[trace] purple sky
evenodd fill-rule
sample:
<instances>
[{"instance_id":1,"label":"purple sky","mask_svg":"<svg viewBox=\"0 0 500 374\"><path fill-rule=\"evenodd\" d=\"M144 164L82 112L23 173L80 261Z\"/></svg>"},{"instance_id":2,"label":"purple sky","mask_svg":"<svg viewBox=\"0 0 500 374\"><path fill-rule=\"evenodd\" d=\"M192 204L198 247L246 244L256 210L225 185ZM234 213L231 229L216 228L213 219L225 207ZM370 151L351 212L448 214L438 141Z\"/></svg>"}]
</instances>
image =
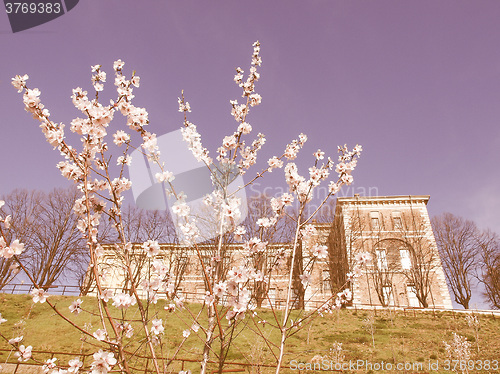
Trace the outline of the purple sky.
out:
<instances>
[{"instance_id":1,"label":"purple sky","mask_svg":"<svg viewBox=\"0 0 500 374\"><path fill-rule=\"evenodd\" d=\"M364 151L354 175L356 184L340 193L349 197L355 192L385 195L430 194L430 215L447 211L475 220L481 228L489 227L500 233L500 174L498 165L500 144L500 6L498 1L347 1L221 1L83 0L69 13L51 22L17 34L12 33L5 13L0 12L0 107L2 176L0 180L0 193L7 193L17 187L48 189L67 184L54 165L61 159L44 140L37 123L23 109L21 98L10 84L12 76L26 73L30 75L29 86L41 88L43 103L50 109L53 119L67 124L79 114L70 101L71 89L80 86L90 91L90 65L101 64L111 78L113 61L120 58L126 62L125 70L129 75L134 68L141 79L141 87L135 90L135 105L146 107L150 114L151 130L161 135L180 127L182 119L177 110L177 97L183 88L193 110L191 118L204 137L204 144L214 151L223 136L233 132L235 123L230 115L229 99L240 99L240 90L232 81L235 67L240 66L247 72L254 40L262 43L263 64L257 90L264 102L250 112L249 121L255 130L267 134L268 142L260 156L261 162L282 151L286 143L303 131L310 137L298 165L304 175L312 159L312 153L319 148L335 157L337 144L363 144ZM275 171L265 185L284 186L283 173ZM114 96L112 83L104 88L110 97ZM115 127L124 121L116 115Z\"/></svg>"}]
</instances>

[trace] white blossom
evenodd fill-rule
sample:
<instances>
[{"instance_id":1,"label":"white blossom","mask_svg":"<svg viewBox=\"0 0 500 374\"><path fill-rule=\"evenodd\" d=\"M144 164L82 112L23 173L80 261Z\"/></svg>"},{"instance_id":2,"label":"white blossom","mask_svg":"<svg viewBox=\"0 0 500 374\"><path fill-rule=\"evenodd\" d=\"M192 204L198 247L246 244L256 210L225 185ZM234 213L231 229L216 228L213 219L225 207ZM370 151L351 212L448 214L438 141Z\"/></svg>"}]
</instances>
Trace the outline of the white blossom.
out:
<instances>
[{"instance_id":1,"label":"white blossom","mask_svg":"<svg viewBox=\"0 0 500 374\"><path fill-rule=\"evenodd\" d=\"M243 226L238 226L233 230L234 238L236 241L240 241L243 239L243 235L247 234L246 233L246 228Z\"/></svg>"},{"instance_id":2,"label":"white blossom","mask_svg":"<svg viewBox=\"0 0 500 374\"><path fill-rule=\"evenodd\" d=\"M18 343L23 340L23 336L19 336L14 338L13 338L8 341L8 344L12 345L16 345Z\"/></svg>"},{"instance_id":3,"label":"white blossom","mask_svg":"<svg viewBox=\"0 0 500 374\"><path fill-rule=\"evenodd\" d=\"M123 69L123 67L125 63L120 59L115 61L114 60L113 69L116 71Z\"/></svg>"},{"instance_id":4,"label":"white blossom","mask_svg":"<svg viewBox=\"0 0 500 374\"><path fill-rule=\"evenodd\" d=\"M106 331L103 329L97 329L93 334L94 338L95 338L100 341L102 341L106 339Z\"/></svg>"},{"instance_id":5,"label":"white blossom","mask_svg":"<svg viewBox=\"0 0 500 374\"><path fill-rule=\"evenodd\" d=\"M312 252L313 256L318 258L319 259L324 259L327 257L328 253L327 249L329 248L325 245L315 245L314 247L313 245Z\"/></svg>"},{"instance_id":6,"label":"white blossom","mask_svg":"<svg viewBox=\"0 0 500 374\"><path fill-rule=\"evenodd\" d=\"M50 370L56 368L55 360L56 362L57 360L58 359L54 357L54 358L46 360L44 365L42 367L42 371L43 369L44 373L48 373L49 371Z\"/></svg>"},{"instance_id":7,"label":"white blossom","mask_svg":"<svg viewBox=\"0 0 500 374\"><path fill-rule=\"evenodd\" d=\"M186 217L188 216L190 212L190 208L185 202L181 201L177 201L172 207L172 212L178 216L181 217Z\"/></svg>"},{"instance_id":8,"label":"white blossom","mask_svg":"<svg viewBox=\"0 0 500 374\"><path fill-rule=\"evenodd\" d=\"M78 314L82 311L81 307L82 301L81 299L76 299L78 300L73 301L71 305L69 306L69 310L73 313L77 315Z\"/></svg>"},{"instance_id":9,"label":"white blossom","mask_svg":"<svg viewBox=\"0 0 500 374\"><path fill-rule=\"evenodd\" d=\"M310 280L311 275L307 272L305 272L299 276L300 279L303 286L306 287L308 284Z\"/></svg>"},{"instance_id":10,"label":"white blossom","mask_svg":"<svg viewBox=\"0 0 500 374\"><path fill-rule=\"evenodd\" d=\"M155 176L156 180L160 183L164 182L164 181L168 182L172 182L175 178L174 174L173 173L168 171L165 171L161 173L156 173Z\"/></svg>"},{"instance_id":11,"label":"white blossom","mask_svg":"<svg viewBox=\"0 0 500 374\"><path fill-rule=\"evenodd\" d=\"M130 155L126 155L124 156L119 156L117 159L117 164L118 166L122 165L126 165L130 166L131 164L132 158Z\"/></svg>"},{"instance_id":12,"label":"white blossom","mask_svg":"<svg viewBox=\"0 0 500 374\"><path fill-rule=\"evenodd\" d=\"M252 130L252 126L248 123L246 122L242 122L238 127L238 131L245 135L249 134Z\"/></svg>"},{"instance_id":13,"label":"white blossom","mask_svg":"<svg viewBox=\"0 0 500 374\"><path fill-rule=\"evenodd\" d=\"M136 301L135 298L127 294L123 293L118 293L112 297L113 303L112 305L120 309L126 309L132 305L135 305Z\"/></svg>"},{"instance_id":14,"label":"white blossom","mask_svg":"<svg viewBox=\"0 0 500 374\"><path fill-rule=\"evenodd\" d=\"M142 244L142 248L146 253L148 257L152 257L156 256L159 252L160 251L160 247L157 241L153 240L148 240Z\"/></svg>"},{"instance_id":15,"label":"white blossom","mask_svg":"<svg viewBox=\"0 0 500 374\"><path fill-rule=\"evenodd\" d=\"M129 141L130 141L130 135L125 132L126 131L120 130L113 135L114 136L114 140L113 141L116 145L120 146L125 143Z\"/></svg>"},{"instance_id":16,"label":"white blossom","mask_svg":"<svg viewBox=\"0 0 500 374\"><path fill-rule=\"evenodd\" d=\"M82 362L78 359L70 359L68 363L69 366L68 371L70 373L77 373L82 366L83 366L83 362Z\"/></svg>"},{"instance_id":17,"label":"white blossom","mask_svg":"<svg viewBox=\"0 0 500 374\"><path fill-rule=\"evenodd\" d=\"M18 75L17 75L13 78L12 79L12 84L18 91L18 93L22 92L23 89L26 85L26 80L30 79L28 78L30 77L26 74L22 76Z\"/></svg>"},{"instance_id":18,"label":"white blossom","mask_svg":"<svg viewBox=\"0 0 500 374\"><path fill-rule=\"evenodd\" d=\"M25 347L24 345L20 345L17 352L15 354L16 357L18 357L18 361L23 362L27 361L31 358L32 354L32 346Z\"/></svg>"},{"instance_id":19,"label":"white blossom","mask_svg":"<svg viewBox=\"0 0 500 374\"><path fill-rule=\"evenodd\" d=\"M269 169L268 167L268 172L272 172L273 169L278 168L282 168L283 166L283 161L282 161L275 156L268 160Z\"/></svg>"},{"instance_id":20,"label":"white blossom","mask_svg":"<svg viewBox=\"0 0 500 374\"><path fill-rule=\"evenodd\" d=\"M36 288L31 291L31 295L33 296L33 302L36 303L41 302L39 303L44 303L49 295L42 289L36 289Z\"/></svg>"},{"instance_id":21,"label":"white blossom","mask_svg":"<svg viewBox=\"0 0 500 374\"><path fill-rule=\"evenodd\" d=\"M213 288L214 295L220 298L224 296L224 294L226 291L227 287L226 282L218 282L220 283L216 283Z\"/></svg>"},{"instance_id":22,"label":"white blossom","mask_svg":"<svg viewBox=\"0 0 500 374\"><path fill-rule=\"evenodd\" d=\"M357 253L355 256L355 261L359 264L361 265L366 264L372 260L372 255L368 252L360 252L362 253Z\"/></svg>"},{"instance_id":23,"label":"white blossom","mask_svg":"<svg viewBox=\"0 0 500 374\"><path fill-rule=\"evenodd\" d=\"M91 374L107 374L111 369L117 362L112 352L107 352L100 350L92 355L94 359L91 365Z\"/></svg>"},{"instance_id":24,"label":"white blossom","mask_svg":"<svg viewBox=\"0 0 500 374\"><path fill-rule=\"evenodd\" d=\"M162 324L162 319L154 319L150 322L152 322L151 333L155 334L153 335L158 335L163 334L164 330L164 328Z\"/></svg>"}]
</instances>

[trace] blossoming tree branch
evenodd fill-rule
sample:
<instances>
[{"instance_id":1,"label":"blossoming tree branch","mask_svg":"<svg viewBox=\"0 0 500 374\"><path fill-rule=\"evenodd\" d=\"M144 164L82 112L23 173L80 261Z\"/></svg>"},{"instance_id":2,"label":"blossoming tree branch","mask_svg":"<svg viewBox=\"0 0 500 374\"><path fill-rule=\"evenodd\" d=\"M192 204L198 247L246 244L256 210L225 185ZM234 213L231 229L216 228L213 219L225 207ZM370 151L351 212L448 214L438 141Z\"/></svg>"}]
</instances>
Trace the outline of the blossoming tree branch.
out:
<instances>
[{"instance_id":1,"label":"blossoming tree branch","mask_svg":"<svg viewBox=\"0 0 500 374\"><path fill-rule=\"evenodd\" d=\"M207 373L211 364L221 373L228 355L242 329L250 331L265 343L272 355L277 374L283 365L288 338L317 318L348 301L351 296L348 288L337 290L317 310L301 311L294 321L291 316L298 284L303 297L316 261L328 257L327 247L316 242L318 233L311 221L323 204L345 184L350 184L361 150L359 144L351 151L345 146L339 147L338 163L319 150L314 153L307 176L301 175L295 161L308 138L303 133L268 160L265 169L254 172L258 154L267 141L261 132L249 140L253 130L248 119L250 111L261 103L262 98L255 90L262 61L259 42L255 42L248 76L239 66L233 81L242 89L242 102L230 100L231 114L236 122L234 133L224 136L213 158L204 146L196 126L188 118L191 108L183 93L179 99L179 110L183 115L182 136L193 156L209 170L214 190L203 198L207 216L212 218L214 230L210 259L206 260L207 241L203 237L202 221L207 218L191 211L185 192L175 189L175 176L163 161L156 135L147 130L149 122L147 109L133 106L134 91L141 83L135 71L129 79L124 75L124 62L118 59L113 65L117 97L104 106L99 99L108 77L99 64L92 67L93 98L82 88L74 89L71 99L83 116L71 121L70 131L80 136L80 144L69 144L65 134L65 125L52 120L49 110L41 103L40 90L27 87L28 75L14 77L11 84L22 94L25 109L38 121L47 141L64 158L57 165L63 176L76 184L80 194L73 209L78 218L78 227L86 241L90 260L89 267L95 285L99 325L96 330L80 325L54 304L42 284L37 284L19 258L25 247L18 239L8 240L10 216L0 219L0 257L14 260L34 285L33 303L47 303L58 316L78 330L95 349L90 369L93 374L107 373L111 370L127 373L151 369L156 373L174 372L174 362L188 339L195 339L199 344L200 372ZM173 285L174 278L157 242L151 239L136 246L127 237L122 216L124 194L133 184L126 176L125 167L133 162L130 152L137 150L160 170L154 178L165 187L166 196L175 200L172 210L184 250L195 254L205 286L205 295L198 307L188 304ZM250 234L240 222L243 202L236 193L276 169L283 169L289 191L271 199L272 214L260 217L256 222L258 229ZM117 238L113 248L117 271L131 281L128 288L118 293L106 286L110 274L102 264L106 250L99 239L99 229L104 219L111 222ZM289 265L285 307L279 311L270 303L273 321L265 321L260 317L261 309L256 307L258 289L268 299L268 285ZM276 225L283 216L293 219L293 242L289 249L277 249L272 264L263 267L262 257L272 244L265 240L264 233ZM47 373L75 373L82 370L82 362L76 357L63 364L54 358L43 362ZM22 336L11 339L0 333L15 351L19 361L38 360ZM326 182L329 193L313 213L307 208L316 188ZM150 261L147 276L134 277L134 263L138 250ZM242 243L233 250L238 253L228 270L223 267L223 250L228 242ZM174 315L184 323L183 332L166 330L165 321ZM70 314L91 313L80 297L69 306ZM109 125L119 112L126 118L126 127L121 129ZM235 190L228 187L236 177L246 175L249 181ZM302 257L299 252L308 247L311 259L299 267L294 266ZM278 330L278 341L263 332L264 324ZM178 344L174 351L167 349L168 341L176 337ZM359 258L355 270L363 265L363 258ZM295 203L295 215L290 210Z\"/></svg>"}]
</instances>

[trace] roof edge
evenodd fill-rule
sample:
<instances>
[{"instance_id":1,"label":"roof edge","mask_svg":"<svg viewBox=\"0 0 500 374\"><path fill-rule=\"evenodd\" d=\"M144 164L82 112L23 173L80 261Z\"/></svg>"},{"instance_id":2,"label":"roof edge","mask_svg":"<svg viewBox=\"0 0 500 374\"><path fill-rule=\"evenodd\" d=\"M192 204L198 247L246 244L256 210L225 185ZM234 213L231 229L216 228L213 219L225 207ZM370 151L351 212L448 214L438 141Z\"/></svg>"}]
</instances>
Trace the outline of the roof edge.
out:
<instances>
[{"instance_id":1,"label":"roof edge","mask_svg":"<svg viewBox=\"0 0 500 374\"><path fill-rule=\"evenodd\" d=\"M430 195L397 195L393 196L365 196L343 197L338 197L337 200L339 203L358 202L381 202L385 201L389 202L400 201L408 201L406 202L415 201L423 201L426 205L430 198Z\"/></svg>"}]
</instances>

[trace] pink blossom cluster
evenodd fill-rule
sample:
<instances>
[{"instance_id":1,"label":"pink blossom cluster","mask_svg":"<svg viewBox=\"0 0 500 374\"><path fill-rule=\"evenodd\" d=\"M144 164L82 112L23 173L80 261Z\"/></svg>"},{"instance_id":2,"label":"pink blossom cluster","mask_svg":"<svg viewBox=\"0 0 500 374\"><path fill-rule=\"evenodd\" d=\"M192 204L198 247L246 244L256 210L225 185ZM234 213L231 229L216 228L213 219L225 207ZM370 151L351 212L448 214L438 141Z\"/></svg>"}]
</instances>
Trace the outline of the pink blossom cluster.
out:
<instances>
[{"instance_id":1,"label":"pink blossom cluster","mask_svg":"<svg viewBox=\"0 0 500 374\"><path fill-rule=\"evenodd\" d=\"M331 158L328 158L326 163L319 164L320 161L324 159L324 152L318 150L313 154L315 158L315 164L309 168L309 180L299 174L296 164L291 162L285 166L285 177L291 193L296 193L298 200L303 203L308 202L312 199L314 188L320 185L321 182L328 179L331 171L334 167L334 163ZM337 148L340 152L339 161L335 168L338 175L338 181L330 181L329 186L329 194L333 195L338 192L342 184L351 184L353 180L351 173L357 165L357 160L361 153L362 147L358 145L350 152L346 146ZM290 160L295 159L299 150L307 139L302 133L298 140L294 141L287 146L284 156Z\"/></svg>"},{"instance_id":2,"label":"pink blossom cluster","mask_svg":"<svg viewBox=\"0 0 500 374\"><path fill-rule=\"evenodd\" d=\"M158 254L160 250L160 246L156 240L147 240L147 241L143 243L141 247L148 257L154 257Z\"/></svg>"},{"instance_id":3,"label":"pink blossom cluster","mask_svg":"<svg viewBox=\"0 0 500 374\"><path fill-rule=\"evenodd\" d=\"M162 319L154 319L150 322L152 323L151 332L152 333L155 335L159 335L164 333L164 329L162 321Z\"/></svg>"},{"instance_id":4,"label":"pink blossom cluster","mask_svg":"<svg viewBox=\"0 0 500 374\"><path fill-rule=\"evenodd\" d=\"M60 151L65 160L58 163L58 167L64 177L78 183L83 195L75 205L75 212L82 216L78 228L96 243L100 214L95 214L90 222L85 215L90 213L89 208L101 213L106 205L106 199L100 191L108 190L114 206L107 211L111 216L116 215L123 200L123 193L131 188L131 181L122 176L113 179L100 170L109 170L109 159L103 155L108 150L108 146L104 139L107 134L109 124L113 119L116 111L120 111L127 119L127 124L131 130L136 131L141 137L143 142L141 146L149 159L157 159L159 154L155 135L145 130L145 126L149 125L148 112L143 108L134 106L130 101L134 98L133 87L139 87L140 78L134 74L131 79L127 79L123 74L124 61L118 60L113 65L115 72L114 82L118 96L116 100L111 100L109 105L102 105L98 100L98 94L103 90L107 77L100 64L92 66L92 84L96 93L94 100L88 97L88 92L79 87L74 89L71 96L74 106L84 114L84 118L76 118L71 121L70 130L81 136L81 151L77 150L65 142L65 125L51 121L49 112L40 101L40 89L29 89L26 84L29 76L17 76L12 79L12 84L19 92L23 92L23 101L25 105L25 109L41 122L40 126L48 142ZM114 143L119 146L125 144L129 148L131 136L123 130L118 130L114 135ZM117 158L116 164L122 167L131 164L131 156L125 153ZM93 170L101 177L93 181L87 177Z\"/></svg>"},{"instance_id":5,"label":"pink blossom cluster","mask_svg":"<svg viewBox=\"0 0 500 374\"><path fill-rule=\"evenodd\" d=\"M49 296L47 292L40 288L34 288L31 292L32 297L33 295L33 302L36 303L40 302L41 303L45 303L48 297Z\"/></svg>"},{"instance_id":6,"label":"pink blossom cluster","mask_svg":"<svg viewBox=\"0 0 500 374\"><path fill-rule=\"evenodd\" d=\"M112 352L108 352L100 350L92 355L94 360L91 365L91 374L107 374L117 362L117 361Z\"/></svg>"},{"instance_id":7,"label":"pink blossom cluster","mask_svg":"<svg viewBox=\"0 0 500 374\"><path fill-rule=\"evenodd\" d=\"M315 226L311 224L306 224L303 229L300 230L302 241L305 246L310 247L318 237L318 232Z\"/></svg>"},{"instance_id":8,"label":"pink blossom cluster","mask_svg":"<svg viewBox=\"0 0 500 374\"><path fill-rule=\"evenodd\" d=\"M186 120L185 119L184 126L181 130L183 137L184 141L188 142L188 147L194 156L199 162L203 162L207 165L212 164L212 158L209 157L209 153L207 149L203 147L201 140L201 136L198 132L196 126L192 123Z\"/></svg>"},{"instance_id":9,"label":"pink blossom cluster","mask_svg":"<svg viewBox=\"0 0 500 374\"><path fill-rule=\"evenodd\" d=\"M7 246L5 239L2 237L0 237L0 258L4 258L8 259L14 256L20 255L24 250L24 244L19 242L18 238L11 242L9 246Z\"/></svg>"},{"instance_id":10,"label":"pink blossom cluster","mask_svg":"<svg viewBox=\"0 0 500 374\"><path fill-rule=\"evenodd\" d=\"M81 307L82 301L81 299L76 299L78 300L73 301L69 307L70 312L76 315L77 315L82 311Z\"/></svg>"},{"instance_id":11,"label":"pink blossom cluster","mask_svg":"<svg viewBox=\"0 0 500 374\"><path fill-rule=\"evenodd\" d=\"M347 276L347 280L350 281L355 278L361 276L363 272L363 268L372 261L372 255L368 252L361 252L356 254L355 253L354 263L352 269L352 271L347 273L346 276Z\"/></svg>"},{"instance_id":12,"label":"pink blossom cluster","mask_svg":"<svg viewBox=\"0 0 500 374\"><path fill-rule=\"evenodd\" d=\"M216 187L212 193L208 194L204 197L203 202L213 213L215 221L219 223L219 230L225 232L234 231L236 228L236 223L241 217L241 209L242 202L240 198L235 196L225 196L222 191L225 189L224 184L226 184L225 177L221 174L213 177L214 183Z\"/></svg>"},{"instance_id":13,"label":"pink blossom cluster","mask_svg":"<svg viewBox=\"0 0 500 374\"><path fill-rule=\"evenodd\" d=\"M260 238L254 237L244 243L243 248L243 249L247 251L248 255L252 256L256 253L261 253L265 251L267 246L268 242L263 242Z\"/></svg>"},{"instance_id":14,"label":"pink blossom cluster","mask_svg":"<svg viewBox=\"0 0 500 374\"><path fill-rule=\"evenodd\" d=\"M317 244L313 246L311 250L313 256L319 259L326 259L328 255L328 247L325 245L319 245Z\"/></svg>"},{"instance_id":15,"label":"pink blossom cluster","mask_svg":"<svg viewBox=\"0 0 500 374\"><path fill-rule=\"evenodd\" d=\"M105 329L98 329L91 335L93 335L95 339L99 341L103 341L107 339L107 334Z\"/></svg>"},{"instance_id":16,"label":"pink blossom cluster","mask_svg":"<svg viewBox=\"0 0 500 374\"><path fill-rule=\"evenodd\" d=\"M331 313L335 310L339 309L344 305L349 303L352 299L352 291L348 288L346 288L342 291L337 293L334 299L326 303L317 311L320 316L322 316L326 313Z\"/></svg>"},{"instance_id":17,"label":"pink blossom cluster","mask_svg":"<svg viewBox=\"0 0 500 374\"><path fill-rule=\"evenodd\" d=\"M117 325L117 329L119 333L123 333L124 334L126 338L132 338L134 331L134 330L131 324L127 322L123 322L125 323L118 323Z\"/></svg>"},{"instance_id":18,"label":"pink blossom cluster","mask_svg":"<svg viewBox=\"0 0 500 374\"><path fill-rule=\"evenodd\" d=\"M57 365L56 364L57 358L53 357L55 358L48 359L46 360L44 365L42 367L42 371L43 369L44 373L48 373L51 369L55 369Z\"/></svg>"},{"instance_id":19,"label":"pink blossom cluster","mask_svg":"<svg viewBox=\"0 0 500 374\"><path fill-rule=\"evenodd\" d=\"M258 152L266 142L265 136L259 133L249 146L242 137L251 133L252 127L246 120L250 108L260 104L262 100L261 96L255 92L255 84L260 77L256 67L261 66L262 60L260 56L260 44L258 41L253 44L254 47L249 75L244 82L244 71L239 66L236 70L236 74L234 78L235 83L243 90L242 97L246 98L246 103L240 103L236 100L230 100L231 108L231 114L238 124L237 130L232 134L224 137L221 146L217 151L217 160L224 165L237 166L241 175L245 174L248 169L256 163ZM187 127L192 125L186 122ZM236 160L239 154L240 160Z\"/></svg>"},{"instance_id":20,"label":"pink blossom cluster","mask_svg":"<svg viewBox=\"0 0 500 374\"><path fill-rule=\"evenodd\" d=\"M10 259L12 257L21 255L24 250L24 243L21 243L18 239L12 240L8 245L3 229L2 231L0 226L0 258ZM7 215L4 219L1 215L0 218L0 223L2 223L5 230L9 230L11 226L11 221L12 219L11 215ZM19 272L18 264L16 262L11 265L11 268L8 270L12 270L16 273ZM4 201L0 199L0 209L5 205Z\"/></svg>"},{"instance_id":21,"label":"pink blossom cluster","mask_svg":"<svg viewBox=\"0 0 500 374\"><path fill-rule=\"evenodd\" d=\"M31 358L32 354L32 347L31 345L26 347L24 345L20 345L18 348L18 350L15 354L16 357L18 357L18 361L23 362L27 361Z\"/></svg>"},{"instance_id":22,"label":"pink blossom cluster","mask_svg":"<svg viewBox=\"0 0 500 374\"><path fill-rule=\"evenodd\" d=\"M68 373L78 373L80 369L83 365L83 362L76 358L77 359L72 359L68 361L68 366L69 366L67 370Z\"/></svg>"},{"instance_id":23,"label":"pink blossom cluster","mask_svg":"<svg viewBox=\"0 0 500 374\"><path fill-rule=\"evenodd\" d=\"M118 293L112 297L113 303L112 305L120 309L126 309L130 307L131 306L136 304L136 300L135 297L125 293Z\"/></svg>"},{"instance_id":24,"label":"pink blossom cluster","mask_svg":"<svg viewBox=\"0 0 500 374\"><path fill-rule=\"evenodd\" d=\"M314 153L314 164L308 168L308 176L301 175L294 161L307 140L307 136L303 134L288 144L281 155L271 157L263 169L250 183L267 172L283 168L289 192L271 199L272 212L257 219L257 232L248 233L244 226L237 224L243 213L242 202L228 187L230 183L246 173L257 161L257 155L266 143L266 137L259 132L253 140L247 140L253 129L247 118L251 108L262 103L262 96L255 91L255 85L261 76L258 69L262 64L259 41L253 44L251 65L246 80L243 69L237 67L234 81L242 90L243 103L231 99L231 115L238 124L235 131L223 137L214 161L205 147L196 126L186 118L192 107L184 98L184 92L178 99L179 110L184 116L182 135L194 157L209 168L214 191L202 199L215 220L219 237L213 254L207 263L196 246L202 234L200 221L193 213L186 196L173 188L174 175L161 163L157 137L146 129L149 123L149 115L146 109L133 105L134 91L140 84L140 78L133 73L129 79L123 74L124 62L120 60L114 61L114 83L118 97L107 105L100 104L99 97L108 79L101 65L93 65L91 82L95 92L94 98L80 87L73 89L71 97L73 104L84 115L71 121L70 131L80 136L81 144L78 150L66 143L65 125L51 121L50 113L40 101L41 90L27 88L28 75L13 77L12 84L23 96L25 110L38 120L48 143L59 150L64 160L56 164L64 177L76 183L82 195L75 203L73 209L79 218L77 227L85 236L89 245L92 271L98 286L98 294L104 310L102 319L107 311L107 303L111 300L114 307L120 309L123 317L117 323L110 314L106 318L112 323L87 334L112 346L115 353L121 348L121 337L133 337L133 328L125 319L126 310L137 303L150 353L155 354L154 344L161 344L161 337L165 332L163 320L156 314L150 319L148 308L157 301L159 292L165 291L172 302L164 308L171 313L185 306L183 297L176 295L169 264L160 257L160 246L156 240L148 240L134 247L125 234L121 216L124 193L132 188L132 182L123 175L125 165L131 165L132 159L128 153L131 148L137 149L161 169L154 177L166 187L166 193L177 200L172 206L184 243L199 255L207 286L205 301L209 313L220 309L220 319L226 318L230 325L252 314L255 308L253 290L258 287L265 289L269 284L273 270L285 263L287 256L295 256L300 239L309 252L298 278L304 289L309 285L314 264L328 257L327 247L318 243L318 231L309 222L312 217L303 218L304 207L313 197L314 189L331 178L332 170L338 175L329 182L329 197L337 192L343 184L352 184L352 172L355 168L362 149L358 144L352 151L345 146L338 148L340 154L337 165L319 149ZM116 254L123 262L119 269L132 278L132 259L138 250L152 265L147 277L131 284L131 291L115 293L101 286L111 272L98 265L104 251L98 240L99 225L103 219L108 219L117 231L119 240L115 247ZM292 251L288 252L283 248L274 251L272 264L261 266L270 247L263 234L274 227L294 202L298 202L300 212L296 228L296 241ZM226 274L219 272L225 260L222 251L222 235L232 231L235 240L242 242L244 254ZM93 354L91 374L107 374L117 363L114 353L101 350ZM15 239L8 245L3 234L0 238L0 257L9 258L21 254L25 247ZM112 145L106 142L110 123L118 111L125 117L128 130L114 130ZM353 296L346 289L336 295L334 302L322 309L338 308ZM290 320L287 309L280 329L285 338L289 321L292 328L300 328L303 320ZM18 346L23 337L12 343L18 350L19 360L28 360L31 356L31 347ZM41 287L32 290L33 302L45 302L48 295ZM70 312L76 315L82 312L82 299L76 299L69 307ZM201 327L196 322L182 333L185 339ZM82 365L80 361L70 361L68 372L78 372ZM137 133L141 140L140 145L134 148L129 131ZM46 371L56 370L56 358L45 362ZM107 155L111 147L123 150L115 159ZM215 330L214 325L203 329L207 337ZM355 271L369 260L360 257ZM110 174L111 166L120 170L118 176ZM0 221L8 229L10 216ZM146 313L140 298L147 296ZM291 295L292 277L290 273L288 295ZM216 309L215 303L222 304L224 308ZM288 299L287 308L291 307Z\"/></svg>"}]
</instances>

